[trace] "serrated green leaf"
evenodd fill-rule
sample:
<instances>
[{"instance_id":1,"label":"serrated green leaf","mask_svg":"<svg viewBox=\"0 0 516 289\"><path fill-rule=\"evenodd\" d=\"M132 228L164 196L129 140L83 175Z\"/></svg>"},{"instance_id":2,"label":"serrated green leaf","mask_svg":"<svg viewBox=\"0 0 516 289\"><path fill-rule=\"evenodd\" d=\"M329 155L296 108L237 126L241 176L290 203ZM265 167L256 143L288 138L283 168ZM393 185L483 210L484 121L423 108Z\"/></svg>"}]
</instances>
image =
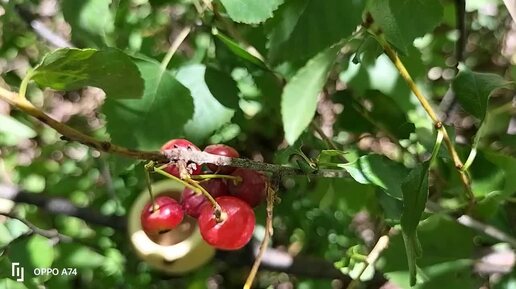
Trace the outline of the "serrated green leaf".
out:
<instances>
[{"instance_id":1,"label":"serrated green leaf","mask_svg":"<svg viewBox=\"0 0 516 289\"><path fill-rule=\"evenodd\" d=\"M248 0L244 1L238 0L220 0L227 12L230 17L233 21L238 22L249 24L255 24L263 22L267 19L272 17L274 11L285 1L281 0Z\"/></svg>"},{"instance_id":2,"label":"serrated green leaf","mask_svg":"<svg viewBox=\"0 0 516 289\"><path fill-rule=\"evenodd\" d=\"M100 47L105 45L106 41L106 36L114 30L114 18L111 14L110 5L112 1L110 0L83 0L81 1L65 0L60 2L65 20L70 24L72 31L71 36L75 44L82 44L83 47Z\"/></svg>"},{"instance_id":3,"label":"serrated green leaf","mask_svg":"<svg viewBox=\"0 0 516 289\"><path fill-rule=\"evenodd\" d=\"M87 86L93 86L103 89L107 97L119 99L129 98L133 99L141 97L143 92L144 84L137 67L129 56L116 49L108 48L103 50L87 49L74 49L66 48L56 50L46 55L41 63L36 67L32 73L32 79L40 85L54 89L67 91L74 90Z\"/></svg>"},{"instance_id":4,"label":"serrated green leaf","mask_svg":"<svg viewBox=\"0 0 516 289\"><path fill-rule=\"evenodd\" d=\"M350 0L346 1L334 0L316 1L318 0L294 0L288 2L281 6L276 15L269 24L269 57L272 63L276 64L285 61L304 61L345 38L349 37L362 20L362 13L365 5L365 1L359 0Z\"/></svg>"},{"instance_id":5,"label":"serrated green leaf","mask_svg":"<svg viewBox=\"0 0 516 289\"><path fill-rule=\"evenodd\" d=\"M223 72L217 72L213 69L200 65L193 65L181 68L177 73L177 80L190 90L194 101L195 111L192 119L188 121L184 127L185 133L188 138L195 142L201 142L215 131L230 121L234 114L234 111L223 106L217 99L223 98L233 100L238 99L238 90L235 83L229 76L223 77ZM207 78L210 78L209 83Z\"/></svg>"},{"instance_id":6,"label":"serrated green leaf","mask_svg":"<svg viewBox=\"0 0 516 289\"><path fill-rule=\"evenodd\" d=\"M443 8L440 1L430 0L407 1L405 0L377 0L370 1L369 10L373 17L376 24L379 25L385 35L386 39L399 49L406 55L410 46L415 38L423 36L434 28L441 20L443 16Z\"/></svg>"},{"instance_id":7,"label":"serrated green leaf","mask_svg":"<svg viewBox=\"0 0 516 289\"><path fill-rule=\"evenodd\" d=\"M367 155L360 157L357 161L345 164L338 165L343 168L358 182L364 184L372 184L384 189L387 194L397 199L402 199L401 181L407 176L408 169L398 163L391 160L384 156L371 154L373 155Z\"/></svg>"},{"instance_id":8,"label":"serrated green leaf","mask_svg":"<svg viewBox=\"0 0 516 289\"><path fill-rule=\"evenodd\" d=\"M422 255L422 251L417 234L417 228L426 204L428 196L428 172L429 164L425 163L412 170L402 184L403 200L403 212L401 218L401 225L408 263L410 278L410 285L414 286L416 282L417 268L416 259Z\"/></svg>"},{"instance_id":9,"label":"serrated green leaf","mask_svg":"<svg viewBox=\"0 0 516 289\"><path fill-rule=\"evenodd\" d=\"M143 60L137 60L136 63L145 82L144 96L138 100L123 100L107 99L101 110L106 115L107 129L113 142L127 147L139 149L157 149L169 139L183 135L183 127L193 114L193 102L189 91L168 71L162 70L159 63Z\"/></svg>"},{"instance_id":10,"label":"serrated green leaf","mask_svg":"<svg viewBox=\"0 0 516 289\"><path fill-rule=\"evenodd\" d=\"M340 48L338 45L327 49L308 61L305 66L298 71L287 84L284 89L282 96L281 108L283 124L285 133L285 137L288 143L292 145L299 137L304 130L311 122L315 114L317 103L317 97L325 83L330 69L334 62Z\"/></svg>"},{"instance_id":11,"label":"serrated green leaf","mask_svg":"<svg viewBox=\"0 0 516 289\"><path fill-rule=\"evenodd\" d=\"M457 99L463 108L469 113L482 121L485 117L487 109L488 101L489 97L496 89L509 86L509 82L498 75L489 73L483 73L473 72L467 69L466 69L459 72L452 84L452 87Z\"/></svg>"},{"instance_id":12,"label":"serrated green leaf","mask_svg":"<svg viewBox=\"0 0 516 289\"><path fill-rule=\"evenodd\" d=\"M37 268L49 268L54 259L54 249L49 239L46 238L39 235L34 235L32 236L18 239L10 244L8 248L8 256L12 262L19 262L21 267L24 267L27 274Z\"/></svg>"}]
</instances>

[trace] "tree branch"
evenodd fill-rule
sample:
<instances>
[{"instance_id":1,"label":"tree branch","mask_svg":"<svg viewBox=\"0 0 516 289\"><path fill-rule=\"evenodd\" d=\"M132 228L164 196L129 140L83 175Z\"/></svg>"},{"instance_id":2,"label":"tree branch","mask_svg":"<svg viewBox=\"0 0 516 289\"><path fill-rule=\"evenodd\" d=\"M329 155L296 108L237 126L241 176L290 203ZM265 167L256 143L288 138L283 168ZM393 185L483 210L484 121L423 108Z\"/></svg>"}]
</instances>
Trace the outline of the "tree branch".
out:
<instances>
[{"instance_id":1,"label":"tree branch","mask_svg":"<svg viewBox=\"0 0 516 289\"><path fill-rule=\"evenodd\" d=\"M49 239L58 239L59 241L68 243L73 242L73 238L70 237L59 233L58 231L54 229L48 230L40 228L28 221L14 214L10 213L6 213L0 212L0 215L11 219L15 219L21 222L25 225L30 229L30 233L32 233L40 235Z\"/></svg>"},{"instance_id":2,"label":"tree branch","mask_svg":"<svg viewBox=\"0 0 516 289\"><path fill-rule=\"evenodd\" d=\"M291 176L295 175L327 177L333 178L340 177L346 177L350 175L347 172L343 170L322 169L312 174L305 172L297 168L273 164L251 161L253 160L238 158L232 158L224 156L215 155L199 151L192 151L177 149L170 149L163 152L166 157L171 161L191 161L200 164L215 164L219 166L227 166L247 168L254 170L268 172L280 176Z\"/></svg>"},{"instance_id":3,"label":"tree branch","mask_svg":"<svg viewBox=\"0 0 516 289\"><path fill-rule=\"evenodd\" d=\"M307 174L301 170L296 168L273 164L257 162L247 159L231 158L213 155L207 153L181 150L168 150L166 154L156 151L142 151L123 147L107 141L100 141L52 118L28 101L22 98L16 93L0 87L0 98L16 108L34 117L54 129L58 132L63 135L63 139L70 141L76 141L85 145L103 152L116 154L126 157L135 159L156 161L160 163L167 163L170 159L179 160L192 161L199 164L211 163L236 167L241 167L261 171L269 172L280 176L303 175ZM348 176L347 172L343 170L319 170L319 171L309 175L323 177L344 177Z\"/></svg>"},{"instance_id":4,"label":"tree branch","mask_svg":"<svg viewBox=\"0 0 516 289\"><path fill-rule=\"evenodd\" d=\"M151 160L162 161L166 161L166 158L158 152L153 152L134 150L119 146L106 141L100 141L60 122L52 118L46 114L27 100L21 97L17 94L4 88L0 87L0 98L16 108L32 116L51 127L61 134L62 134L64 139L71 141L76 141L85 145L104 152L118 154L129 158Z\"/></svg>"},{"instance_id":5,"label":"tree branch","mask_svg":"<svg viewBox=\"0 0 516 289\"><path fill-rule=\"evenodd\" d=\"M93 211L87 208L81 208L76 206L66 199L62 198L49 197L45 193L39 194L30 193L8 185L0 184L0 198L11 200L15 202L25 203L35 205L47 212L53 214L60 214L79 218L89 223L104 226L111 227L115 229L121 229L125 230L126 226L125 218L117 216L109 216L103 215L99 212Z\"/></svg>"}]
</instances>

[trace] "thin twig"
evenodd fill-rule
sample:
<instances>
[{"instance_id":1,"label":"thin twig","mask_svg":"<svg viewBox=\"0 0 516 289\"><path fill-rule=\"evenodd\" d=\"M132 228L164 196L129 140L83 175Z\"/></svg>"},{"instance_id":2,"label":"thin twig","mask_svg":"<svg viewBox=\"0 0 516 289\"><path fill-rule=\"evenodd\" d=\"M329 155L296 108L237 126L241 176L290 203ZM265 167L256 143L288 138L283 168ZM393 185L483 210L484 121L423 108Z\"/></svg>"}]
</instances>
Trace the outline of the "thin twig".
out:
<instances>
[{"instance_id":1,"label":"thin twig","mask_svg":"<svg viewBox=\"0 0 516 289\"><path fill-rule=\"evenodd\" d=\"M366 270L368 267L374 265L377 260L382 252L387 248L389 243L389 239L390 239L388 235L382 235L378 240L373 248L368 255L364 263L365 263L358 275L347 287L347 289L351 289L356 287L360 282L360 279L362 275Z\"/></svg>"},{"instance_id":2,"label":"thin twig","mask_svg":"<svg viewBox=\"0 0 516 289\"><path fill-rule=\"evenodd\" d=\"M192 30L192 26L185 26L180 32L174 40L171 45L167 53L163 59L161 63L161 69L165 71L167 67L176 51L187 37L191 31Z\"/></svg>"},{"instance_id":3,"label":"thin twig","mask_svg":"<svg viewBox=\"0 0 516 289\"><path fill-rule=\"evenodd\" d=\"M444 213L444 209L438 204L432 201L428 201L426 207L427 210L434 213L444 214L452 218L458 223L464 226L484 234L493 238L500 241L505 242L509 244L516 249L516 239L502 231L493 226L479 221L468 215L463 215L456 219L455 218Z\"/></svg>"},{"instance_id":4,"label":"thin twig","mask_svg":"<svg viewBox=\"0 0 516 289\"><path fill-rule=\"evenodd\" d=\"M264 255L267 249L270 239L273 234L273 209L275 198L275 192L269 185L267 188L267 196L266 200L267 202L266 213L266 217L265 232L264 237L259 248L259 251L255 259L254 263L245 283L242 289L250 289L253 283L261 263Z\"/></svg>"},{"instance_id":5,"label":"thin twig","mask_svg":"<svg viewBox=\"0 0 516 289\"><path fill-rule=\"evenodd\" d=\"M329 138L315 122L316 121L312 121L311 125L312 127L322 139L326 142L328 146L335 150L340 150L336 145L331 138Z\"/></svg>"},{"instance_id":6,"label":"thin twig","mask_svg":"<svg viewBox=\"0 0 516 289\"><path fill-rule=\"evenodd\" d=\"M86 207L78 207L66 199L58 197L48 197L46 193L38 194L30 193L10 185L0 183L0 198L3 199L11 200L17 203L23 203L35 205L42 210L52 214L58 214L76 217L89 223L109 227L120 230L125 230L126 226L125 218L113 215L105 215Z\"/></svg>"},{"instance_id":7,"label":"thin twig","mask_svg":"<svg viewBox=\"0 0 516 289\"><path fill-rule=\"evenodd\" d=\"M113 153L136 159L153 160L162 161L162 162L168 159L158 152L139 151L119 146L106 141L100 141L62 123L52 118L28 101L19 97L17 93L12 92L4 88L0 87L0 99L4 100L16 108L34 117L40 121L48 125L64 136L65 139L72 141L76 141L103 152Z\"/></svg>"},{"instance_id":8,"label":"thin twig","mask_svg":"<svg viewBox=\"0 0 516 289\"><path fill-rule=\"evenodd\" d=\"M442 131L444 137L444 141L455 167L459 173L468 201L468 211L473 207L475 200L470 184L470 180L467 171L462 171L463 164L446 129L440 120L429 102L424 96L415 83L401 60L395 51L382 35L375 34L378 41L383 48L386 54L394 64L400 74L404 79L411 90L417 98L429 117L432 121L435 128Z\"/></svg>"},{"instance_id":9,"label":"thin twig","mask_svg":"<svg viewBox=\"0 0 516 289\"><path fill-rule=\"evenodd\" d=\"M11 213L6 213L0 212L0 215L11 219L15 219L21 222L29 228L31 232L40 235L49 239L58 239L59 241L69 243L75 241L71 237L61 234L56 230L54 229L48 230L40 228L27 220L16 215Z\"/></svg>"},{"instance_id":10,"label":"thin twig","mask_svg":"<svg viewBox=\"0 0 516 289\"><path fill-rule=\"evenodd\" d=\"M107 141L101 141L87 135L71 127L52 118L26 100L19 98L17 93L8 90L4 88L0 87L0 99L5 101L16 108L34 117L52 128L63 135L62 139L70 141L76 141L90 147L102 152L111 153L130 158L142 160L149 160L156 161L160 163L168 163L170 159L180 159L188 161L192 161L199 164L212 163L236 167L240 167L263 171L283 176L306 175L306 173L296 168L273 164L252 161L248 159L232 158L213 155L206 153L181 150L171 150L168 157L162 153L157 151L142 151L123 147ZM348 177L348 173L343 170L322 169L310 175L321 177L337 178Z\"/></svg>"}]
</instances>

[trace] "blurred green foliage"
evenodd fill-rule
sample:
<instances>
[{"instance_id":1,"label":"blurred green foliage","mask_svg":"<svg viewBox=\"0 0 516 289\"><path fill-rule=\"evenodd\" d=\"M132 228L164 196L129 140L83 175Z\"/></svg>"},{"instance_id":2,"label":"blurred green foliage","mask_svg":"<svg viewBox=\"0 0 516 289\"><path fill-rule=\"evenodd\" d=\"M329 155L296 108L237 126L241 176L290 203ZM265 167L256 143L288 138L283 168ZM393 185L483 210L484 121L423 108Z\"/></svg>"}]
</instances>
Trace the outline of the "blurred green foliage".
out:
<instances>
[{"instance_id":1,"label":"blurred green foliage","mask_svg":"<svg viewBox=\"0 0 516 289\"><path fill-rule=\"evenodd\" d=\"M98 69L98 62L71 63L53 70L58 74L66 70L68 78L48 78L52 69L41 65L42 74L29 84L27 96L35 105L61 121L94 137L136 149L156 150L169 138L188 137L199 146L222 142L236 147L242 156L287 165L292 148L301 149L309 158L320 161L319 167L346 170L351 178L331 179L302 176L284 178L279 184L281 201L275 206L273 246L295 255L322 258L348 275L360 261L352 258L367 253L387 227L398 230L375 266L377 271L399 288L409 288L409 268L400 223L409 202L403 193L420 193L443 210L439 213L422 212L421 201L410 215L411 234L416 230L423 254L416 260L419 288L478 288L482 284L497 288L514 288L516 280L515 270L498 278L473 271L479 255L500 246L500 241L460 224L452 216L463 214L466 201L461 181L446 151L442 148L435 162L421 171L415 168L429 157L435 140L433 125L397 71L370 33L355 30L370 12L390 43L396 47L410 74L436 108L445 95L454 92L461 107L452 109L448 121L462 160L466 159L474 144L479 151L469 171L477 204L470 214L479 221L516 237L516 172L514 118L514 81L516 76L515 51L506 52L508 35L516 35L503 1L467 0L465 23L468 31L462 60L454 50L458 37L455 1L448 0L434 1L371 0L329 1L301 0L237 1L223 0L211 2L212 8L200 13L205 1L187 0L70 0L52 1L13 0L0 2L0 66L3 81L14 89L20 86L24 76L55 48L30 25L36 19L78 48L91 48L99 54L117 50L122 60L100 58L105 69L81 83L104 88L105 100L90 89L52 93L44 87L70 90L58 82L74 83L90 64ZM232 266L220 258L185 276L170 276L153 269L137 257L124 231L91 224L75 217L51 214L35 205L17 203L14 212L42 229L53 229L76 240L68 243L28 234L29 228L13 218L0 223L0 288L240 288L249 269L245 266ZM0 105L0 184L13 184L37 196L66 198L78 207L88 208L102 216L126 216L135 199L145 186L142 164L136 161L102 153L76 143L65 141L53 130L21 112L9 109L2 101ZM278 288L280 284L297 288L341 288L337 281L263 271L257 279L257 288ZM77 268L78 275L28 278L24 283L15 282L10 273L14 260L30 267ZM160 64L178 33L189 24L194 28L169 63ZM336 154L320 152L328 148L309 125L314 120L330 133L339 150ZM265 224L265 207L256 208L258 224ZM405 177L416 170L428 183ZM459 74L456 69L458 60L466 67ZM137 99L123 99L124 94L135 94Z\"/></svg>"}]
</instances>

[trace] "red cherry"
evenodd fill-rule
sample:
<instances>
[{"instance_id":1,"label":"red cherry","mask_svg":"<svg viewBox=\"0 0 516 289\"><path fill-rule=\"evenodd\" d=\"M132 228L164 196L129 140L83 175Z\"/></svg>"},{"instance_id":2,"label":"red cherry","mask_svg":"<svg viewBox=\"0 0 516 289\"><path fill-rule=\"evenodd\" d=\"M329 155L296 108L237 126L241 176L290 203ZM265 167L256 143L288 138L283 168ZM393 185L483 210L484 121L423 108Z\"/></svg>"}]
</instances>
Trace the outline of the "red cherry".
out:
<instances>
[{"instance_id":1,"label":"red cherry","mask_svg":"<svg viewBox=\"0 0 516 289\"><path fill-rule=\"evenodd\" d=\"M181 199L181 203L184 210L186 214L194 218L198 218L203 204L209 201L201 194L195 192L189 188L185 188L182 193ZM219 179L212 179L205 182L200 183L203 188L205 188L214 198L221 196L228 195L229 193L227 185L223 180Z\"/></svg>"},{"instance_id":2,"label":"red cherry","mask_svg":"<svg viewBox=\"0 0 516 289\"><path fill-rule=\"evenodd\" d=\"M203 206L198 221L199 229L204 240L209 244L216 248L226 250L236 250L241 248L249 242L253 233L255 225L255 216L253 210L248 204L237 198L230 196L222 196L215 199L222 209L222 215L223 221L217 222L214 212L215 210L212 205L208 203Z\"/></svg>"},{"instance_id":3,"label":"red cherry","mask_svg":"<svg viewBox=\"0 0 516 289\"><path fill-rule=\"evenodd\" d=\"M231 194L243 200L248 203L251 207L255 207L263 201L266 197L266 180L265 176L258 172L250 169L238 168L230 175L241 178L241 182L229 181L229 190Z\"/></svg>"},{"instance_id":4,"label":"red cherry","mask_svg":"<svg viewBox=\"0 0 516 289\"><path fill-rule=\"evenodd\" d=\"M147 203L144 207L141 213L141 224L144 231L147 235L163 234L174 228L182 222L184 215L181 205L173 198L166 196L159 196L155 198L155 204L154 209L152 202Z\"/></svg>"},{"instance_id":5,"label":"red cherry","mask_svg":"<svg viewBox=\"0 0 516 289\"><path fill-rule=\"evenodd\" d=\"M210 145L205 148L204 151L205 152L216 155L225 156L233 158L237 158L240 156L238 152L233 147L222 144L213 144L215 145ZM235 170L235 168L226 166L225 167L214 165L216 164L207 164L208 168L214 172L217 172L221 174L229 174Z\"/></svg>"},{"instance_id":6,"label":"red cherry","mask_svg":"<svg viewBox=\"0 0 516 289\"><path fill-rule=\"evenodd\" d=\"M161 148L161 152L170 149L183 149L187 150L200 151L200 149L188 140L184 139L173 139L165 143ZM194 163L190 163L186 165L189 173L193 175L197 175L201 173L201 165ZM168 173L177 177L180 177L180 174L178 166L174 164L172 164L163 169Z\"/></svg>"}]
</instances>

